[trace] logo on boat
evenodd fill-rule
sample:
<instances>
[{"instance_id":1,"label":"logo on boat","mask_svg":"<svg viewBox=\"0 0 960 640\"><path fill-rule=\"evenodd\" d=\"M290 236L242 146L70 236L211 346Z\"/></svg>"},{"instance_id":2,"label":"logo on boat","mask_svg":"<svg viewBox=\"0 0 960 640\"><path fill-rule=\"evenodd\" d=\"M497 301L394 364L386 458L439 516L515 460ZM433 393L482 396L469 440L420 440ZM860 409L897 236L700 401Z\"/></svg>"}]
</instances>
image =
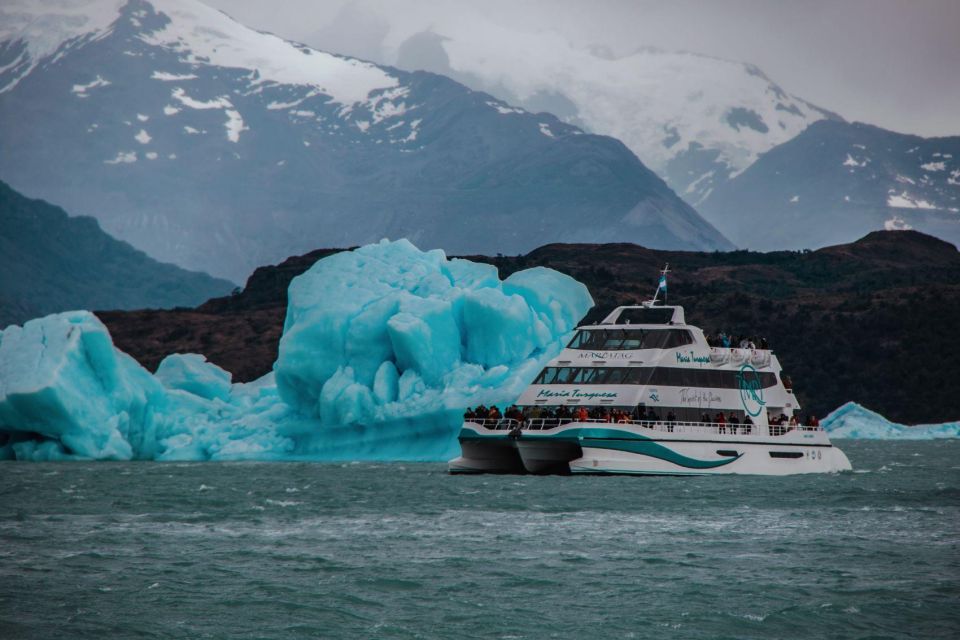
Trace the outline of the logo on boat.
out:
<instances>
[{"instance_id":1,"label":"logo on boat","mask_svg":"<svg viewBox=\"0 0 960 640\"><path fill-rule=\"evenodd\" d=\"M737 375L741 401L746 413L753 417L759 416L765 405L763 389L758 371L751 364L743 364Z\"/></svg>"},{"instance_id":2,"label":"logo on boat","mask_svg":"<svg viewBox=\"0 0 960 640\"><path fill-rule=\"evenodd\" d=\"M609 398L615 399L618 395L614 392L599 392L581 391L579 388L559 390L541 389L537 395L538 398L581 398L586 399Z\"/></svg>"},{"instance_id":3,"label":"logo on boat","mask_svg":"<svg viewBox=\"0 0 960 640\"><path fill-rule=\"evenodd\" d=\"M697 363L701 365L710 363L710 359L709 355L697 355L694 351L690 351L688 355L677 351L675 355L677 363Z\"/></svg>"}]
</instances>

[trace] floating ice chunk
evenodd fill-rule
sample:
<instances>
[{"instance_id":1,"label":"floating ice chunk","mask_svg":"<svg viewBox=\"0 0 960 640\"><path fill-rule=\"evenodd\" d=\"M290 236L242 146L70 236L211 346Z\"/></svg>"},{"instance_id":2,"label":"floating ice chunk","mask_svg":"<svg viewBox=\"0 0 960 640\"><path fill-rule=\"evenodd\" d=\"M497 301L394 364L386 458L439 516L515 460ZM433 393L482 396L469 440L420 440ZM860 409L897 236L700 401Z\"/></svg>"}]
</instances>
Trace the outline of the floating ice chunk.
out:
<instances>
[{"instance_id":1,"label":"floating ice chunk","mask_svg":"<svg viewBox=\"0 0 960 640\"><path fill-rule=\"evenodd\" d=\"M593 303L584 285L544 267L519 272L501 282L494 267L446 258L442 251L422 252L404 240L373 245L327 257L292 281L280 355L271 374L248 384L230 384L230 374L195 354L168 355L153 375L114 347L105 326L86 311L57 314L0 331L0 458L59 459L63 458L196 460L219 459L328 459L441 460L454 456L462 409L469 405L512 402L548 359L558 353L572 329Z\"/></svg>"},{"instance_id":2,"label":"floating ice chunk","mask_svg":"<svg viewBox=\"0 0 960 640\"><path fill-rule=\"evenodd\" d=\"M858 439L890 439L921 440L941 438L960 438L960 422L952 422L940 424L908 426L891 422L881 415L853 402L849 402L834 411L821 421L823 428L828 431L831 438L841 439L845 438Z\"/></svg>"}]
</instances>

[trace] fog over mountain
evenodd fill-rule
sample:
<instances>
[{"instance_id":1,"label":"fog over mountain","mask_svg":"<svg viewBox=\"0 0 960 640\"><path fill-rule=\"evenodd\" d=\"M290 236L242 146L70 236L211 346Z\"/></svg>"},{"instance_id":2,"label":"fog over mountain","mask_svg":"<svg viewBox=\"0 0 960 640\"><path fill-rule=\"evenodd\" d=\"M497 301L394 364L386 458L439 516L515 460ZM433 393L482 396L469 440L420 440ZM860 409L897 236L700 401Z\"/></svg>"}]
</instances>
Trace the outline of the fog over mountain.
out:
<instances>
[{"instance_id":1,"label":"fog over mountain","mask_svg":"<svg viewBox=\"0 0 960 640\"><path fill-rule=\"evenodd\" d=\"M792 3L757 0L673 0L668 2L660 0L536 0L520 3L507 0L379 1L381 19L371 16L369 22L378 29L339 32L337 41L316 42L316 38L352 0L286 0L279 6L254 0L208 0L211 4L252 25L317 46L325 46L367 59L385 61L399 43L386 37L439 28L453 18L469 25L479 16L510 29L532 34L552 32L578 48L598 45L620 56L644 46L695 52L754 64L791 93L842 114L848 120L868 122L894 131L929 136L960 134L960 84L955 80L960 61L960 40L956 36L960 6L955 0L926 0L920 4L893 0L808 0Z\"/></svg>"}]
</instances>

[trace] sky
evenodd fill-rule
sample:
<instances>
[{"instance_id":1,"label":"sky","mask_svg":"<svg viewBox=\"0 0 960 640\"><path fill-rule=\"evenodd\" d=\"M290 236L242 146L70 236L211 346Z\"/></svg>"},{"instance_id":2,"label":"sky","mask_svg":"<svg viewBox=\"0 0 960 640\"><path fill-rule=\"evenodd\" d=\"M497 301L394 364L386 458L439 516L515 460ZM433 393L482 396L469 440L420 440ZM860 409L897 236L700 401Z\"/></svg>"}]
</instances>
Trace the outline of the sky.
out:
<instances>
[{"instance_id":1,"label":"sky","mask_svg":"<svg viewBox=\"0 0 960 640\"><path fill-rule=\"evenodd\" d=\"M487 16L522 31L554 31L580 46L601 45L619 54L644 46L691 51L755 64L787 91L841 115L848 120L865 122L900 132L927 136L960 135L960 0L655 0L518 0L446 1L367 0L390 20L421 20L428 29L431 11L452 12L459 6L480 6ZM283 0L274 4L255 0L204 0L248 25L321 48L357 55L369 50L361 34L341 33L333 41L325 29L352 0ZM357 42L355 51L342 51L345 42Z\"/></svg>"}]
</instances>

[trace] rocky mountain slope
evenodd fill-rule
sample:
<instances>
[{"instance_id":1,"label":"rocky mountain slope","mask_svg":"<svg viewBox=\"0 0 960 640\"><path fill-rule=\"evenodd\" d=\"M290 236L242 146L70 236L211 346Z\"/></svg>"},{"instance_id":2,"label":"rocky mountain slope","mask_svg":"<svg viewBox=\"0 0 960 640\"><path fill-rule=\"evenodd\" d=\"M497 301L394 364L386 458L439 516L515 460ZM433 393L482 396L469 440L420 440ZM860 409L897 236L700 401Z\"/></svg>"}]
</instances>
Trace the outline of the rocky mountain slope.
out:
<instances>
[{"instance_id":1,"label":"rocky mountain slope","mask_svg":"<svg viewBox=\"0 0 960 640\"><path fill-rule=\"evenodd\" d=\"M0 175L21 192L67 206L72 212L96 216L106 231L163 260L241 281L256 266L320 246L345 246L391 237L408 237L424 248L441 247L451 252L522 252L548 241L600 242L623 239L660 247L724 250L732 246L617 140L588 134L552 116L530 113L434 74L405 72L319 51L246 28L225 15L193 0L82 0L43 3L13 0L0 7Z\"/></svg>"},{"instance_id":2,"label":"rocky mountain slope","mask_svg":"<svg viewBox=\"0 0 960 640\"><path fill-rule=\"evenodd\" d=\"M225 295L235 286L230 282L158 262L126 243L117 240L102 231L95 219L87 217L70 217L60 208L39 200L27 199L0 181L0 328L59 311L89 308L124 309L193 306L213 296Z\"/></svg>"},{"instance_id":3,"label":"rocky mountain slope","mask_svg":"<svg viewBox=\"0 0 960 640\"><path fill-rule=\"evenodd\" d=\"M699 209L739 246L763 250L819 247L856 237L875 229L917 229L960 245L960 137L929 138L900 134L865 124L825 121L817 122L794 139L767 152L741 174L719 188Z\"/></svg>"},{"instance_id":4,"label":"rocky mountain slope","mask_svg":"<svg viewBox=\"0 0 960 640\"><path fill-rule=\"evenodd\" d=\"M794 137L815 120L841 118L786 92L756 66L688 52L675 52L646 47L627 52L575 45L560 34L546 29L524 29L513 22L500 21L482 5L436 4L426 10L413 1L356 0L343 8L336 18L309 39L312 44L412 70L419 69L445 74L475 89L486 91L532 112L548 112L589 131L619 138L693 207L704 201L713 189L749 166L761 153Z\"/></svg>"},{"instance_id":5,"label":"rocky mountain slope","mask_svg":"<svg viewBox=\"0 0 960 640\"><path fill-rule=\"evenodd\" d=\"M960 254L954 246L915 231L874 232L856 242L809 252L691 252L657 251L630 244L580 245L553 244L519 257L478 258L498 265L502 276L537 264L560 270L587 284L597 304L586 321L600 320L613 306L647 300L656 286L658 270L668 261L672 267L669 302L685 305L688 320L710 332L718 330L767 337L794 383L804 409L821 416L851 399L904 423L934 423L957 419L956 404L943 400L960 395L960 379L954 373L960 357L960 343L952 338L960 324ZM322 250L256 271L240 295L213 300L193 310L98 313L119 346L152 370L168 352L200 352L235 374L235 379L250 380L271 369L283 323L288 281L333 250Z\"/></svg>"}]
</instances>

